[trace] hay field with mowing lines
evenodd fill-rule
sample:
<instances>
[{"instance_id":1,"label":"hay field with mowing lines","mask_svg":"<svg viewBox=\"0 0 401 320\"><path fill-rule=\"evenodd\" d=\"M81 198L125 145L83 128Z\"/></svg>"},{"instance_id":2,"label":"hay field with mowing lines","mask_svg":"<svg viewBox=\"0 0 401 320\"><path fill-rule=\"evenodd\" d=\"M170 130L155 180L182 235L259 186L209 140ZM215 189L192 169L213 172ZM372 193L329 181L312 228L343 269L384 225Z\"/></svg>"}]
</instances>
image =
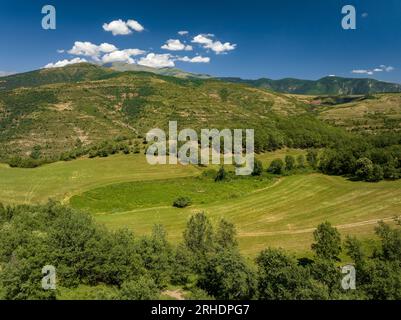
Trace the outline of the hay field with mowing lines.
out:
<instances>
[{"instance_id":1,"label":"hay field with mowing lines","mask_svg":"<svg viewBox=\"0 0 401 320\"><path fill-rule=\"evenodd\" d=\"M222 217L236 224L241 248L244 253L252 256L267 246L281 247L294 252L307 252L312 241L313 228L323 221L329 220L344 234L354 234L366 239L373 237L373 230L378 220L382 219L389 221L401 212L401 181L373 183L352 182L340 177L328 176L316 173L295 175L280 177L265 174L261 177L249 177L237 178L224 182L216 183L210 175L202 175L205 171L216 166L205 168L178 165L150 166L143 155L117 155L104 158L89 159L85 158L68 162L60 162L33 169L16 169L0 164L0 201L6 204L27 203L42 203L51 198L93 214L96 220L110 228L129 228L139 235L149 233L155 223L166 226L170 240L177 242L181 240L182 233L189 215L199 211L205 211L215 224ZM281 150L276 152L257 155L266 167L274 158L284 158L287 153L296 156L304 152L297 150ZM193 202L191 206L183 209L173 208L172 203L178 196L189 196Z\"/></svg>"}]
</instances>

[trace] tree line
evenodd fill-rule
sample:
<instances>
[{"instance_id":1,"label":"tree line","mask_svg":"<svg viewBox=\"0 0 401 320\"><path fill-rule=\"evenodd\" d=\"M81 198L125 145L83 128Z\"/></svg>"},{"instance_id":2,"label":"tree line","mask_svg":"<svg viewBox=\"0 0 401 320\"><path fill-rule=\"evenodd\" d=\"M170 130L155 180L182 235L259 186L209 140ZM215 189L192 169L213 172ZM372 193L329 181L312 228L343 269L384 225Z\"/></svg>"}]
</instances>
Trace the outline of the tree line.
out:
<instances>
[{"instance_id":1,"label":"tree line","mask_svg":"<svg viewBox=\"0 0 401 320\"><path fill-rule=\"evenodd\" d=\"M136 139L130 139L126 137L118 137L112 140L104 141L87 146L84 146L80 139L76 140L74 149L61 153L60 155L50 156L45 155L40 145L37 145L33 147L28 157L14 156L5 161L12 167L27 168L34 168L42 165L59 161L69 161L74 160L80 157L87 156L90 158L103 157L108 157L108 156L121 153L126 154L137 154L141 152L141 143Z\"/></svg>"}]
</instances>

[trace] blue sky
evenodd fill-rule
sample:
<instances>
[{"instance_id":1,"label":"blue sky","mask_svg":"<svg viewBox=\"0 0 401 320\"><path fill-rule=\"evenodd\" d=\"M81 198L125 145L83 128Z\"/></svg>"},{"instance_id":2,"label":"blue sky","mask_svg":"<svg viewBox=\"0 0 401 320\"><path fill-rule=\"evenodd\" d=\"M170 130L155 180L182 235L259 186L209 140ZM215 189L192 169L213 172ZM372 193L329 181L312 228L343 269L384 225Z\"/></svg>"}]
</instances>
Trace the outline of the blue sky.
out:
<instances>
[{"instance_id":1,"label":"blue sky","mask_svg":"<svg viewBox=\"0 0 401 320\"><path fill-rule=\"evenodd\" d=\"M173 65L184 70L220 76L238 76L244 78L268 77L275 79L289 77L308 79L316 79L329 75L349 77L371 77L381 80L401 83L401 0L346 0L314 0L298 1L294 0L258 1L212 0L192 1L188 0L150 1L141 0L119 1L85 0L54 1L20 0L6 1L2 0L0 6L0 37L2 45L0 52L0 74L33 70L58 61L77 59L108 61L118 60L156 66ZM54 5L57 11L57 30L43 30L41 26L41 8L47 4ZM341 8L348 4L355 5L357 16L357 30L343 30L341 26L342 15ZM184 35L179 35L177 31L189 31ZM166 44L169 39L176 41Z\"/></svg>"}]
</instances>

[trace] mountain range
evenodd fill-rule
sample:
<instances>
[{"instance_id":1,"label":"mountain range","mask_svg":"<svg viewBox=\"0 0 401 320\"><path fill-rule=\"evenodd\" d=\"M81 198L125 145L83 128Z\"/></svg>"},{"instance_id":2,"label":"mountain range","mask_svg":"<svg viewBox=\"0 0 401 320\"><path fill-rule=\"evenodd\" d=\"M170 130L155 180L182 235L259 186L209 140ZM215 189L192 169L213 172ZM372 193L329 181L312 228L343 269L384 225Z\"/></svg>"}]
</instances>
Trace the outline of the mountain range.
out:
<instances>
[{"instance_id":1,"label":"mountain range","mask_svg":"<svg viewBox=\"0 0 401 320\"><path fill-rule=\"evenodd\" d=\"M0 77L0 89L12 89L20 87L32 87L54 83L58 83L101 80L113 76L119 72L146 72L166 76L170 76L182 79L212 79L212 76L205 74L197 74L186 72L176 68L162 68L158 69L134 64L116 63L108 64L101 66L85 63L69 66L66 68L46 69ZM378 93L392 93L401 92L401 84L390 83L368 78L355 78L331 77L322 78L318 80L305 80L292 78L288 78L276 80L265 78L250 80L234 77L226 77L214 78L226 82L245 84L253 87L270 90L281 93L311 95L362 95ZM81 67L85 64L85 68Z\"/></svg>"},{"instance_id":2,"label":"mountain range","mask_svg":"<svg viewBox=\"0 0 401 320\"><path fill-rule=\"evenodd\" d=\"M360 95L378 93L401 92L401 85L399 84L389 83L367 78L346 78L330 76L331 77L325 77L315 81L313 80L305 80L290 78L275 80L264 78L253 80L246 80L239 78L219 78L225 81L246 84L256 87L267 89L283 93L314 95Z\"/></svg>"},{"instance_id":3,"label":"mountain range","mask_svg":"<svg viewBox=\"0 0 401 320\"><path fill-rule=\"evenodd\" d=\"M254 80L250 80L233 77L224 77L218 78L223 81L246 84L254 87L266 89L282 93L313 95L362 95L376 93L401 92L401 84L390 83L368 78L348 78L329 76L331 77L324 77L318 80L306 80L291 78L287 78L276 80L266 78L262 78ZM144 71L169 76L173 76L181 78L197 78L206 79L213 77L206 74L195 74L183 71L176 68L164 68L158 69L136 65L137 64L114 63L109 66L112 70L121 71Z\"/></svg>"}]
</instances>

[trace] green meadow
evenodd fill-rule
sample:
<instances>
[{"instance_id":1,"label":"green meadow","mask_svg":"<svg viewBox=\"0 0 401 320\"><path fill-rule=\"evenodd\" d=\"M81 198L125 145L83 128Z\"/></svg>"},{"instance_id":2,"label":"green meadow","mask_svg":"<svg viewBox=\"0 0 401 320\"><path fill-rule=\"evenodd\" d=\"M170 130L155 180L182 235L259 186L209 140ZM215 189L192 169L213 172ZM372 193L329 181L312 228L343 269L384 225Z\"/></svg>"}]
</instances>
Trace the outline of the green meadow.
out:
<instances>
[{"instance_id":1,"label":"green meadow","mask_svg":"<svg viewBox=\"0 0 401 320\"><path fill-rule=\"evenodd\" d=\"M59 162L46 165L33 169L11 168L8 165L0 164L0 201L4 203L23 203L28 204L45 202L50 198L66 202L73 195L101 186L128 181L157 180L161 179L185 177L198 174L199 170L195 167L191 166L174 165L164 166L151 166L147 163L144 155L115 155L110 157L90 159L84 158L68 162Z\"/></svg>"},{"instance_id":2,"label":"green meadow","mask_svg":"<svg viewBox=\"0 0 401 320\"><path fill-rule=\"evenodd\" d=\"M127 227L138 234L149 233L154 224L165 225L171 241L179 241L188 217L195 212L204 211L214 222L223 217L236 224L240 243L243 252L251 255L256 254L267 246L283 247L294 252L307 251L312 241L313 228L323 221L330 221L344 234L352 234L364 237L373 235L373 229L380 219L390 221L401 209L401 182L385 182L374 184L348 181L340 177L331 177L319 174L306 174L289 176L276 179L240 179L234 182L223 182L217 183L198 178L188 178L171 181L126 183L92 190L71 198L71 205L88 211L95 214L96 219L111 228ZM192 197L194 203L189 207L182 209L172 207L174 198L181 194ZM120 205L126 199L125 206Z\"/></svg>"},{"instance_id":3,"label":"green meadow","mask_svg":"<svg viewBox=\"0 0 401 320\"><path fill-rule=\"evenodd\" d=\"M59 162L32 169L11 168L6 165L0 165L0 202L8 204L22 203L29 204L46 202L49 198L58 200L94 215L97 221L112 229L129 228L139 235L150 233L153 224L162 224L167 228L169 240L179 242L188 217L195 212L203 211L216 223L222 216L236 225L241 249L246 254L253 256L267 246L281 247L294 252L307 252L311 244L313 228L323 221L330 221L344 234L353 234L365 239L372 238L374 227L380 219L389 221L401 211L401 181L384 181L377 183L355 182L339 177L306 172L282 177L265 174L260 177L232 177L229 181L215 182L210 168L176 165L152 166L147 164L144 155L116 155L105 158L83 159L66 162ZM283 158L288 154L298 156L302 151L289 149L258 155L265 167L275 158ZM180 196L191 197L192 205L182 209L173 207L174 200Z\"/></svg>"}]
</instances>

